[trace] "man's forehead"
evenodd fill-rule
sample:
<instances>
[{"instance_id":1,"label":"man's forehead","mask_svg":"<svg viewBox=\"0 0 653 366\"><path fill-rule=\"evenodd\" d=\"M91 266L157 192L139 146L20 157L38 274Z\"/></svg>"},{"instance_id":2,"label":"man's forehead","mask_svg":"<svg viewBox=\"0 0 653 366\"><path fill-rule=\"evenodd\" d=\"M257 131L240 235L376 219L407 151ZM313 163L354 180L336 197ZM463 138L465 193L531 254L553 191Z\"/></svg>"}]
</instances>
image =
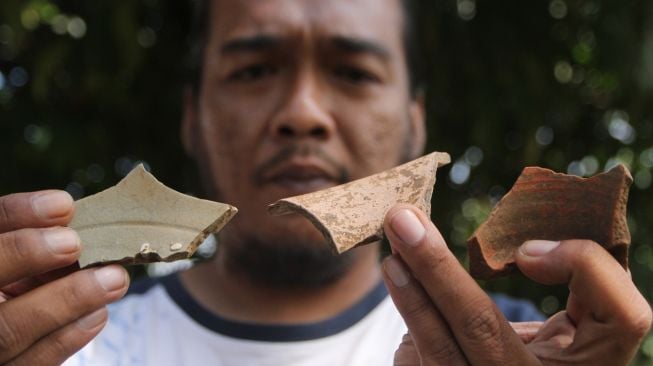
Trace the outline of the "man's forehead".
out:
<instances>
[{"instance_id":1,"label":"man's forehead","mask_svg":"<svg viewBox=\"0 0 653 366\"><path fill-rule=\"evenodd\" d=\"M317 36L335 37L340 36L374 40L401 45L402 12L398 0L214 0L211 18L212 37L217 37L220 43L236 38L245 38L265 34L279 36L289 36L296 35L304 37Z\"/></svg>"}]
</instances>

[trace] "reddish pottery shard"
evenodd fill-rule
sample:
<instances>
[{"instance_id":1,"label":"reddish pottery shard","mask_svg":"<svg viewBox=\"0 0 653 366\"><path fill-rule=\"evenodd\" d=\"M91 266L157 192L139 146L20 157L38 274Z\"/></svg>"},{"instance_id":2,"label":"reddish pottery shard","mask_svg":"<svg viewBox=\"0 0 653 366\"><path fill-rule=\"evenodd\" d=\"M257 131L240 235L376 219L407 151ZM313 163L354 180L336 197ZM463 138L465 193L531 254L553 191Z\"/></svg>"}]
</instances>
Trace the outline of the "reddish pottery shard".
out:
<instances>
[{"instance_id":1,"label":"reddish pottery shard","mask_svg":"<svg viewBox=\"0 0 653 366\"><path fill-rule=\"evenodd\" d=\"M280 215L292 213L298 213L308 218L321 232L337 253L342 253L356 246L378 241L383 238L383 221L386 213L395 203L412 203L429 215L431 206L431 198L436 178L437 168L450 162L450 156L445 153L435 152L430 154L383 172L364 178L324 190L280 200L269 207L269 212L273 215Z\"/></svg>"},{"instance_id":2,"label":"reddish pottery shard","mask_svg":"<svg viewBox=\"0 0 653 366\"><path fill-rule=\"evenodd\" d=\"M475 278L488 279L509 274L515 271L514 252L525 240L539 239L555 241L569 239L587 239L595 241L607 249L623 266L627 268L627 250L630 243L630 236L626 219L626 209L629 187L633 179L624 165L619 165L610 171L588 178L567 175L536 167L526 167L513 187L500 201L493 210L487 220L479 227L467 242L470 261L470 272Z\"/></svg>"}]
</instances>

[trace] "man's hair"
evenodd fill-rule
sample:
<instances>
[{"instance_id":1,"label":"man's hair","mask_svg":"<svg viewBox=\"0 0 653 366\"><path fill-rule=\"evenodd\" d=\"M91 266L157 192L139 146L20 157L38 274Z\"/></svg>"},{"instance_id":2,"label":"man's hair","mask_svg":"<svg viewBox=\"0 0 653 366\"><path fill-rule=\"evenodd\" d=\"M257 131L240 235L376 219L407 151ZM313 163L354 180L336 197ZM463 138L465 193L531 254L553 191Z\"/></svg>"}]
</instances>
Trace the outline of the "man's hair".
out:
<instances>
[{"instance_id":1,"label":"man's hair","mask_svg":"<svg viewBox=\"0 0 653 366\"><path fill-rule=\"evenodd\" d=\"M188 78L195 94L198 94L202 80L203 56L210 29L210 10L211 2L216 0L191 0L194 6L193 13L193 21L191 25L189 40L190 49L187 63L188 67ZM420 93L421 85L421 68L416 39L416 31L415 4L413 0L399 0L401 4L403 15L403 22L402 37L407 70L409 81L409 89L411 97L415 98Z\"/></svg>"}]
</instances>

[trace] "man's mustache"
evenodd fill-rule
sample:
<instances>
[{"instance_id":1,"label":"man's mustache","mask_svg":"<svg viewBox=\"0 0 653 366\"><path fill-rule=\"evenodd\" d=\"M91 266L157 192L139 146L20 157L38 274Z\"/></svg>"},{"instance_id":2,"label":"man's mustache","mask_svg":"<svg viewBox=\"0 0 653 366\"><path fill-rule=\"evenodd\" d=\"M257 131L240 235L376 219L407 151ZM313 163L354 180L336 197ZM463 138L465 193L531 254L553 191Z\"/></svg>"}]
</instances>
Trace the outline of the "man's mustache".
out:
<instances>
[{"instance_id":1,"label":"man's mustache","mask_svg":"<svg viewBox=\"0 0 653 366\"><path fill-rule=\"evenodd\" d=\"M295 143L286 146L273 156L258 166L254 171L252 179L256 185L264 185L268 180L269 172L289 161L296 156L305 157L312 156L320 160L332 170L336 175L335 179L337 184L342 184L350 181L350 174L346 167L327 154L323 149L318 146L307 144L299 144Z\"/></svg>"}]
</instances>

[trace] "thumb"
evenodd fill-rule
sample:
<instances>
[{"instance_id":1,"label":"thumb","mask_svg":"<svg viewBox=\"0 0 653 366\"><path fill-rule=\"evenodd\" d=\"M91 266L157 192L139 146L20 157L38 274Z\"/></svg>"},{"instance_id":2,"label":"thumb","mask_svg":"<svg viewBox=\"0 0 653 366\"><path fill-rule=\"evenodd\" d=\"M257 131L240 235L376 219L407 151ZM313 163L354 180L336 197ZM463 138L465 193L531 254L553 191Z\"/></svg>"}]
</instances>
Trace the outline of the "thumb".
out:
<instances>
[{"instance_id":1,"label":"thumb","mask_svg":"<svg viewBox=\"0 0 653 366\"><path fill-rule=\"evenodd\" d=\"M627 273L608 251L593 241L587 240L565 240L561 241L529 240L520 246L515 254L516 264L526 276L540 283L550 285L555 284L570 283L574 279L589 280L589 282L596 282L585 276L598 271L603 278L607 275L628 278Z\"/></svg>"},{"instance_id":2,"label":"thumb","mask_svg":"<svg viewBox=\"0 0 653 366\"><path fill-rule=\"evenodd\" d=\"M625 359L631 359L639 343L648 332L651 326L653 317L650 306L634 284L626 270L601 246L591 240L566 240L558 242L535 240L525 242L515 253L516 262L521 271L527 276L536 281L545 284L569 283L570 299L567 310L567 314L577 328L572 346L579 350L604 342L610 351L604 355L613 361L617 355ZM601 364L617 364L611 362Z\"/></svg>"},{"instance_id":3,"label":"thumb","mask_svg":"<svg viewBox=\"0 0 653 366\"><path fill-rule=\"evenodd\" d=\"M534 240L525 242L515 253L516 264L524 274L535 281L546 285L567 283L571 294L585 310L592 314L594 320L618 324L622 328L632 328L638 336L642 330L648 331L651 323L651 308L634 284L626 270L601 246L591 240L566 240L557 242ZM570 316L577 322L579 313L572 306Z\"/></svg>"},{"instance_id":4,"label":"thumb","mask_svg":"<svg viewBox=\"0 0 653 366\"><path fill-rule=\"evenodd\" d=\"M530 240L523 243L515 252L515 260L517 265L524 275L540 283L550 285L568 282L568 271L558 268L564 264L559 261L560 253L555 252L560 248L561 241L534 240Z\"/></svg>"}]
</instances>

